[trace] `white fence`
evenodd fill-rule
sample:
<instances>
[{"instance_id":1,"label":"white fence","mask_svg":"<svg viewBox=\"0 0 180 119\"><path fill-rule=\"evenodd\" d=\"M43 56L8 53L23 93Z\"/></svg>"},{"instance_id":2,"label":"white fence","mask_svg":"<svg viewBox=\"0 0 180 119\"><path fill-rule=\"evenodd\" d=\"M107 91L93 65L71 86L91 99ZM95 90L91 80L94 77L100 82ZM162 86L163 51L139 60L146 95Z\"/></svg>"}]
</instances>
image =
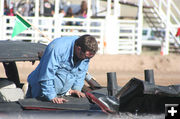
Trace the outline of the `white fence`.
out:
<instances>
[{"instance_id":1,"label":"white fence","mask_svg":"<svg viewBox=\"0 0 180 119\"><path fill-rule=\"evenodd\" d=\"M107 33L112 35L118 35L117 40L116 38L108 39L105 37L107 36L106 31L105 33L107 27L106 20L107 19L97 18L93 19L93 18L89 19L73 18L69 18L47 17L23 17L26 19L43 32L48 38L52 40L57 37L76 35L90 34L96 37L97 40L99 44L99 52L100 54L109 53L108 50L112 51L113 52L112 50L114 46L113 45L109 45L107 41L114 40L118 41L118 51L115 53L122 54L136 54L137 34L136 26L137 22L138 21L131 20L133 21L122 20L118 20L117 25L118 31L114 33ZM1 26L1 40L17 40L34 42L38 42L48 44L50 41L32 27L26 30L12 39L11 36L15 21L15 17L9 16L2 16L1 21L0 28ZM66 25L68 23L71 25Z\"/></svg>"},{"instance_id":2,"label":"white fence","mask_svg":"<svg viewBox=\"0 0 180 119\"><path fill-rule=\"evenodd\" d=\"M119 54L134 54L136 53L138 38L138 31L136 27L138 22L138 21L135 20L131 21L126 20L125 22L125 20L121 20L121 22L120 20L118 24L119 26L120 31L119 34L118 49Z\"/></svg>"}]
</instances>

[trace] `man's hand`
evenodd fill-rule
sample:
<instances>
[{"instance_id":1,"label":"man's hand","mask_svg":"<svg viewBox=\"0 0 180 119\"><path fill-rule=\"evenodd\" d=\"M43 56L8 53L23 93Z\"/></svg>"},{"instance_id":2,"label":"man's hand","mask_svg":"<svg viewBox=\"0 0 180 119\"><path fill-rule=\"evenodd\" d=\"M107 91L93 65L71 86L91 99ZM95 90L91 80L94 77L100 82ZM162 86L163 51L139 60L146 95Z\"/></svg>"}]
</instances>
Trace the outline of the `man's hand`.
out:
<instances>
[{"instance_id":1,"label":"man's hand","mask_svg":"<svg viewBox=\"0 0 180 119\"><path fill-rule=\"evenodd\" d=\"M56 97L51 100L53 103L59 104L63 104L61 103L65 102L69 101L63 98Z\"/></svg>"},{"instance_id":2,"label":"man's hand","mask_svg":"<svg viewBox=\"0 0 180 119\"><path fill-rule=\"evenodd\" d=\"M85 94L80 91L76 90L70 90L69 92L71 95L74 94L78 96L80 98L81 97L85 97Z\"/></svg>"}]
</instances>

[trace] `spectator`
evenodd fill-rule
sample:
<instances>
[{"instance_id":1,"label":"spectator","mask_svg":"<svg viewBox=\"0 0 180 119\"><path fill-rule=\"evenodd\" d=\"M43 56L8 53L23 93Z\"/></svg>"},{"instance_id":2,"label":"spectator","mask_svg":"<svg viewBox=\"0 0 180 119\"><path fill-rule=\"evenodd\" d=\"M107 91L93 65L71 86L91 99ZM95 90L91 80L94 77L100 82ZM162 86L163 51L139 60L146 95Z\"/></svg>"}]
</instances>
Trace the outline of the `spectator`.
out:
<instances>
[{"instance_id":1,"label":"spectator","mask_svg":"<svg viewBox=\"0 0 180 119\"><path fill-rule=\"evenodd\" d=\"M73 8L69 7L66 13L65 17L72 18L74 17L72 10L72 9ZM72 21L68 21L67 23L66 21L66 25L73 25L73 22Z\"/></svg>"},{"instance_id":2,"label":"spectator","mask_svg":"<svg viewBox=\"0 0 180 119\"><path fill-rule=\"evenodd\" d=\"M12 1L9 8L10 10L8 17L9 16L14 16L14 3Z\"/></svg>"},{"instance_id":3,"label":"spectator","mask_svg":"<svg viewBox=\"0 0 180 119\"><path fill-rule=\"evenodd\" d=\"M54 5L49 2L49 0L44 0L44 6L43 4L44 10L44 11L43 15L47 17L51 17L50 16L52 17L54 14Z\"/></svg>"},{"instance_id":4,"label":"spectator","mask_svg":"<svg viewBox=\"0 0 180 119\"><path fill-rule=\"evenodd\" d=\"M64 18L62 17L66 16L66 11L65 13L64 9L60 9L59 12L58 16L61 18Z\"/></svg>"},{"instance_id":5,"label":"spectator","mask_svg":"<svg viewBox=\"0 0 180 119\"><path fill-rule=\"evenodd\" d=\"M66 13L65 17L74 17L73 14L72 9L73 8L69 7Z\"/></svg>"},{"instance_id":6,"label":"spectator","mask_svg":"<svg viewBox=\"0 0 180 119\"><path fill-rule=\"evenodd\" d=\"M87 16L87 8L88 10L87 6L87 2L86 1L82 1L80 7L80 9L76 14L78 18L86 18ZM86 25L82 22L76 22L75 24L78 26L81 26ZM85 31L83 30L79 30L79 32Z\"/></svg>"},{"instance_id":7,"label":"spectator","mask_svg":"<svg viewBox=\"0 0 180 119\"><path fill-rule=\"evenodd\" d=\"M66 15L66 14L64 10L65 9L61 9L60 8L59 13L57 17L61 20L61 24L64 25L67 23L61 19ZM63 31L63 30L62 29L62 31Z\"/></svg>"},{"instance_id":8,"label":"spectator","mask_svg":"<svg viewBox=\"0 0 180 119\"><path fill-rule=\"evenodd\" d=\"M30 5L29 0L27 0L23 6L22 9L22 15L25 16L29 16L30 12Z\"/></svg>"},{"instance_id":9,"label":"spectator","mask_svg":"<svg viewBox=\"0 0 180 119\"><path fill-rule=\"evenodd\" d=\"M79 11L77 13L78 17L82 18L86 18L87 16L87 8L88 10L87 6L87 2L86 1L82 1L81 4L81 6L79 7L81 7Z\"/></svg>"},{"instance_id":10,"label":"spectator","mask_svg":"<svg viewBox=\"0 0 180 119\"><path fill-rule=\"evenodd\" d=\"M9 15L10 13L9 6L8 8L7 1L5 0L4 3L4 15Z\"/></svg>"},{"instance_id":11,"label":"spectator","mask_svg":"<svg viewBox=\"0 0 180 119\"><path fill-rule=\"evenodd\" d=\"M34 1L31 1L30 4L29 16L35 16L35 11L34 8L35 10L35 5Z\"/></svg>"}]
</instances>

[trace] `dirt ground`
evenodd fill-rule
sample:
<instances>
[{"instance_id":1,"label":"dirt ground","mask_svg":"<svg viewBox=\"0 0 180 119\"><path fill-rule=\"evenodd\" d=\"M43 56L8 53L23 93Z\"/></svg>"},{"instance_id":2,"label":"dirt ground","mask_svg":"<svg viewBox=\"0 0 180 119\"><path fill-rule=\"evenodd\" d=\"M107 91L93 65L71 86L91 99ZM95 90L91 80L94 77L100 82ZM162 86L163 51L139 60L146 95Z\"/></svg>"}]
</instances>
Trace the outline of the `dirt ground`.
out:
<instances>
[{"instance_id":1,"label":"dirt ground","mask_svg":"<svg viewBox=\"0 0 180 119\"><path fill-rule=\"evenodd\" d=\"M149 55L145 54L143 55L97 55L93 57L90 63L89 69L89 73L93 76L95 77L95 78L101 85L106 86L107 84L107 72L116 72L117 82L118 80L118 85L121 86L125 85L130 79L134 77L144 80L144 70L147 69L153 69L154 73L154 75L155 83L159 85L165 85L180 84L180 55L176 55L172 54L167 56L155 55ZM36 67L39 62L35 62L33 66L31 62L17 62L19 72L20 76L21 82L26 82L27 77L30 72ZM5 76L4 70L2 70L2 65L1 63L0 68L1 77Z\"/></svg>"},{"instance_id":2,"label":"dirt ground","mask_svg":"<svg viewBox=\"0 0 180 119\"><path fill-rule=\"evenodd\" d=\"M125 85L130 79L134 77L144 80L144 70L149 69L153 69L154 73L154 79L156 84L161 85L165 85L180 84L180 55L174 55L174 54L166 56L145 54L143 55L97 55L92 59L90 63L89 72L95 77L98 82L103 85L107 85L107 72L116 72L116 75L118 83L121 86Z\"/></svg>"}]
</instances>

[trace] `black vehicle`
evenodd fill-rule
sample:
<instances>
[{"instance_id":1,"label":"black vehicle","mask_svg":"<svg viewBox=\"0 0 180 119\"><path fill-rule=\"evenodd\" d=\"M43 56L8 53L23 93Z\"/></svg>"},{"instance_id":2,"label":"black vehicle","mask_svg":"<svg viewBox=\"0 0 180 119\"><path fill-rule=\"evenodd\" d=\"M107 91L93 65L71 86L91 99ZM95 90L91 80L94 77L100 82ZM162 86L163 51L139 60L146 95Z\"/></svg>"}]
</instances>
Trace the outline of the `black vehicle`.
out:
<instances>
[{"instance_id":1,"label":"black vehicle","mask_svg":"<svg viewBox=\"0 0 180 119\"><path fill-rule=\"evenodd\" d=\"M23 84L20 83L18 70L16 62L32 62L32 64L40 59L47 45L36 43L25 42L19 41L0 41L0 61L3 65L7 77L0 78L0 117L10 119L21 118L25 119L36 118L40 119L41 118L45 119L48 118L85 118L103 118L101 119L110 118L160 118L164 118L166 110L165 105L168 104L179 104L180 100L180 85L162 86L155 85L152 71L145 72L145 81L136 78L132 78L125 86L121 87L117 86L116 73L112 72L107 73L107 78L108 82L107 87L103 87L98 84L93 78L91 82L87 82L90 86L84 85L84 86L82 91L86 94L86 98L80 98L72 96L66 96L62 97L68 100L68 102L61 104L55 104L51 102L43 101L31 98L26 99L22 90Z\"/></svg>"}]
</instances>

